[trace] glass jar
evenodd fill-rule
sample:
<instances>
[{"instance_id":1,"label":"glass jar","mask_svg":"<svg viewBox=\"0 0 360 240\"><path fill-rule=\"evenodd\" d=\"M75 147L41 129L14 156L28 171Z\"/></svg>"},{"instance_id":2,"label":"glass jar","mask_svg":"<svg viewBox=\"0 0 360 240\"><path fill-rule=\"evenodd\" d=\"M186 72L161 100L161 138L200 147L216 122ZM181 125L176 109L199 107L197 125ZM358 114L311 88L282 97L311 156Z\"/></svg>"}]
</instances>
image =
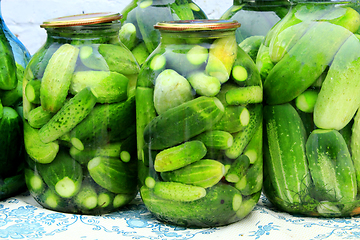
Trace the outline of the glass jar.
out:
<instances>
[{"instance_id":1,"label":"glass jar","mask_svg":"<svg viewBox=\"0 0 360 240\"><path fill-rule=\"evenodd\" d=\"M0 144L1 151L0 162L0 199L4 199L26 190L24 175L24 147L21 115L22 117L22 81L25 68L30 58L30 54L24 46L7 27L2 16L0 6L0 57L1 61L0 78Z\"/></svg>"},{"instance_id":2,"label":"glass jar","mask_svg":"<svg viewBox=\"0 0 360 240\"><path fill-rule=\"evenodd\" d=\"M65 17L49 20L40 25L47 31L47 39L44 45L35 53L26 69L23 86L24 96L24 136L27 155L26 181L31 194L44 207L58 211L89 214L98 214L113 211L131 201L137 193L137 174L135 108L135 89L139 66L131 53L120 41L118 36L121 14L113 13L92 13Z\"/></svg>"},{"instance_id":3,"label":"glass jar","mask_svg":"<svg viewBox=\"0 0 360 240\"><path fill-rule=\"evenodd\" d=\"M360 21L360 15L356 10L357 5L351 2L335 1L328 2L318 1L299 1L283 19L269 32L264 43L264 53L269 57L261 59L264 65L270 66L267 71L263 72L266 77L264 83L264 131L265 135L264 146L264 191L268 199L277 207L290 213L326 217L340 217L359 214L360 158L359 137L360 127L359 122L360 92L360 70L359 66L360 52L360 42L358 36Z\"/></svg>"},{"instance_id":4,"label":"glass jar","mask_svg":"<svg viewBox=\"0 0 360 240\"><path fill-rule=\"evenodd\" d=\"M146 59L152 51L156 48L160 41L160 33L155 29L153 27L156 23L161 21L182 20L202 19L206 19L207 17L200 7L191 0L133 0L124 10L124 18L120 21L124 24L119 34L121 40L132 52L140 65L143 64Z\"/></svg>"},{"instance_id":5,"label":"glass jar","mask_svg":"<svg viewBox=\"0 0 360 240\"><path fill-rule=\"evenodd\" d=\"M245 217L255 206L260 196L262 185L262 88L260 76L253 61L238 45L235 38L235 29L239 27L239 22L226 20L189 20L179 21L161 22L154 26L161 32L161 43L142 66L138 78L136 93L137 140L138 148L140 190L142 199L148 209L160 220L183 226L199 227L220 226L235 222Z\"/></svg>"},{"instance_id":6,"label":"glass jar","mask_svg":"<svg viewBox=\"0 0 360 240\"><path fill-rule=\"evenodd\" d=\"M232 5L221 17L221 19L225 19L236 20L241 24L241 28L236 30L236 39L245 52L247 52L255 62L257 52L266 35L271 28L286 15L290 7L290 2L287 0L234 0Z\"/></svg>"}]
</instances>

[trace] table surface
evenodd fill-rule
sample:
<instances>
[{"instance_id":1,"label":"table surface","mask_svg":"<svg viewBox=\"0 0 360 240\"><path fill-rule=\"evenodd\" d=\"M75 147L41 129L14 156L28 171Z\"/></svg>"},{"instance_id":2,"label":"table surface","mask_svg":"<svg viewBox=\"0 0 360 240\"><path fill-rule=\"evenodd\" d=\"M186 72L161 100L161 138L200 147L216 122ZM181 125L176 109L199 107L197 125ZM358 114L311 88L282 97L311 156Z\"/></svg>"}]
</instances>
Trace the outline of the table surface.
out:
<instances>
[{"instance_id":1,"label":"table surface","mask_svg":"<svg viewBox=\"0 0 360 240\"><path fill-rule=\"evenodd\" d=\"M236 223L223 227L192 229L170 225L157 221L145 207L139 196L120 211L97 216L60 213L42 208L27 192L14 197L0 202L0 239L49 239L54 240L59 239L102 240L119 239L123 240L130 239L170 240L191 239L197 240L250 239L277 239L281 240L290 239L312 239L316 240L323 239L360 239L360 217L344 218L330 218L324 219L294 216L289 214L276 211L263 195L254 209L247 217Z\"/></svg>"}]
</instances>

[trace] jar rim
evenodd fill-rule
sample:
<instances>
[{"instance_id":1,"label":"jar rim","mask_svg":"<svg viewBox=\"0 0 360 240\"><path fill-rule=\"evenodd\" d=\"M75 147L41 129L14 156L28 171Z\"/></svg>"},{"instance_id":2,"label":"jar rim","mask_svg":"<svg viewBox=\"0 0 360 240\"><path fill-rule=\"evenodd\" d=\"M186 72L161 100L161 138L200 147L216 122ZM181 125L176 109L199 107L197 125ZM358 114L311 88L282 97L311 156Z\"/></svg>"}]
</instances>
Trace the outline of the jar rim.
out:
<instances>
[{"instance_id":1,"label":"jar rim","mask_svg":"<svg viewBox=\"0 0 360 240\"><path fill-rule=\"evenodd\" d=\"M90 25L102 23L107 23L120 20L122 18L122 14L118 13L110 12L97 12L99 13L95 13L79 14L66 16L50 19L43 22L44 23L39 26L43 28L62 27L68 27L77 26Z\"/></svg>"},{"instance_id":2,"label":"jar rim","mask_svg":"<svg viewBox=\"0 0 360 240\"><path fill-rule=\"evenodd\" d=\"M235 20L231 20L209 19L205 19L203 20L197 19L195 20L186 20L166 21L158 22L154 27L155 29L169 31L198 31L221 30L231 30L236 29L242 25L237 21Z\"/></svg>"}]
</instances>

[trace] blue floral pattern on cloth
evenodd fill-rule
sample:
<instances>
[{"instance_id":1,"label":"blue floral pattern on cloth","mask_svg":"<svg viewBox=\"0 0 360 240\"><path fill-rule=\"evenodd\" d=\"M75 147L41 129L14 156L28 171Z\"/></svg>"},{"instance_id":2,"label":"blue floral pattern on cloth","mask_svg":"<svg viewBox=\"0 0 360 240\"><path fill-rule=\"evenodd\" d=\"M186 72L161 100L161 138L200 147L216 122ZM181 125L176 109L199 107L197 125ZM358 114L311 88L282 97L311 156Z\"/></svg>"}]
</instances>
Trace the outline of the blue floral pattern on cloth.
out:
<instances>
[{"instance_id":1,"label":"blue floral pattern on cloth","mask_svg":"<svg viewBox=\"0 0 360 240\"><path fill-rule=\"evenodd\" d=\"M45 209L36 203L29 194L27 193L0 202L0 239L71 239L89 240L118 239L173 240L202 239L206 240L217 239L301 239L317 240L326 239L360 239L360 217L344 218L315 218L294 216L278 211L276 211L263 195L251 214L239 222L223 227L192 229L167 224L156 220L143 204L139 196L130 204L119 211L107 214L96 216L61 213Z\"/></svg>"}]
</instances>

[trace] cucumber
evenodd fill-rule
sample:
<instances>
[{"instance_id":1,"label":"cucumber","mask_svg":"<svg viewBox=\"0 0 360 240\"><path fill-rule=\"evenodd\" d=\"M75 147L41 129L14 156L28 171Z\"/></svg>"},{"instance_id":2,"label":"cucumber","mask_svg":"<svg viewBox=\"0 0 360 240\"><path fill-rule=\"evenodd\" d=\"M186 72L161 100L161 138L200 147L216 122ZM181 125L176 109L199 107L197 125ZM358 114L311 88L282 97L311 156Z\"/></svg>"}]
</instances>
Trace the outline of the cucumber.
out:
<instances>
[{"instance_id":1,"label":"cucumber","mask_svg":"<svg viewBox=\"0 0 360 240\"><path fill-rule=\"evenodd\" d=\"M97 208L98 200L98 196L96 190L91 184L86 184L88 185L83 184L80 190L74 198L74 200L78 207L83 210L90 210L95 208L96 206Z\"/></svg>"},{"instance_id":2,"label":"cucumber","mask_svg":"<svg viewBox=\"0 0 360 240\"><path fill-rule=\"evenodd\" d=\"M120 102L127 99L127 95L129 80L127 77L122 74L116 72L100 71L79 71L74 73L70 87L70 91L74 96L83 89L87 87L90 87L96 96L99 103L109 103Z\"/></svg>"},{"instance_id":3,"label":"cucumber","mask_svg":"<svg viewBox=\"0 0 360 240\"><path fill-rule=\"evenodd\" d=\"M120 40L129 50L133 50L140 40L137 37L137 31L136 27L133 23L129 22L128 22L124 24L123 24L119 32L119 36Z\"/></svg>"},{"instance_id":4,"label":"cucumber","mask_svg":"<svg viewBox=\"0 0 360 240\"><path fill-rule=\"evenodd\" d=\"M210 76L203 72L197 72L190 74L187 79L191 85L192 87L198 95L212 97L216 96L220 91L221 86L220 82L216 77Z\"/></svg>"},{"instance_id":5,"label":"cucumber","mask_svg":"<svg viewBox=\"0 0 360 240\"><path fill-rule=\"evenodd\" d=\"M44 164L52 162L55 158L59 150L59 145L57 141L47 143L43 143L40 139L39 134L39 130L31 127L28 123L29 122L24 121L23 125L24 129L24 142L26 151L30 158L34 160L35 162L44 163Z\"/></svg>"},{"instance_id":6,"label":"cucumber","mask_svg":"<svg viewBox=\"0 0 360 240\"><path fill-rule=\"evenodd\" d=\"M246 53L249 55L254 62L256 61L256 57L259 49L265 38L264 36L258 35L254 35L256 36L251 36L246 38L242 41L239 43L239 47Z\"/></svg>"},{"instance_id":7,"label":"cucumber","mask_svg":"<svg viewBox=\"0 0 360 240\"><path fill-rule=\"evenodd\" d=\"M264 83L264 98L268 104L279 104L291 101L313 84L330 63L341 46L352 33L343 27L328 23L329 22L316 22L291 49L270 71ZM328 36L325 43L323 37L326 33ZM291 84L289 84L289 79L291 79ZM324 44L317 44L321 42ZM330 31L332 34L328 34Z\"/></svg>"},{"instance_id":8,"label":"cucumber","mask_svg":"<svg viewBox=\"0 0 360 240\"><path fill-rule=\"evenodd\" d=\"M164 113L168 109L175 107L194 98L192 91L191 86L188 81L184 77L180 75L175 71L171 69L166 69L160 73L157 77L155 81L154 94L153 100L155 109L158 114Z\"/></svg>"},{"instance_id":9,"label":"cucumber","mask_svg":"<svg viewBox=\"0 0 360 240\"><path fill-rule=\"evenodd\" d=\"M142 42L135 47L131 51L136 60L140 66L142 66L146 60L147 58L150 54L148 51L144 42Z\"/></svg>"},{"instance_id":10,"label":"cucumber","mask_svg":"<svg viewBox=\"0 0 360 240\"><path fill-rule=\"evenodd\" d=\"M225 96L226 102L230 105L241 105L252 104L261 103L263 100L263 91L261 86L248 86L246 87L241 87L234 89L230 89L230 90L226 92Z\"/></svg>"},{"instance_id":11,"label":"cucumber","mask_svg":"<svg viewBox=\"0 0 360 240\"><path fill-rule=\"evenodd\" d=\"M1 153L0 158L0 178L3 179L9 176L13 176L17 171L17 169L22 160L23 142L23 138L22 123L21 119L18 113L13 108L9 107L3 107L3 113L0 119L0 149Z\"/></svg>"},{"instance_id":12,"label":"cucumber","mask_svg":"<svg viewBox=\"0 0 360 240\"><path fill-rule=\"evenodd\" d=\"M0 191L0 198L2 199L6 199L14 196L15 195L25 192L26 192L27 189L26 184L24 179L24 175L23 171L21 171L12 176L6 178L1 182Z\"/></svg>"},{"instance_id":13,"label":"cucumber","mask_svg":"<svg viewBox=\"0 0 360 240\"><path fill-rule=\"evenodd\" d=\"M40 175L32 169L25 168L24 173L26 184L29 191L33 194L41 194L45 189L45 184Z\"/></svg>"},{"instance_id":14,"label":"cucumber","mask_svg":"<svg viewBox=\"0 0 360 240\"><path fill-rule=\"evenodd\" d=\"M203 188L207 188L211 187L219 182L223 177L225 173L225 168L223 164L217 161L208 159L203 159L198 161L179 169L173 171L163 172L161 174L161 178L165 181L177 182L201 187Z\"/></svg>"},{"instance_id":15,"label":"cucumber","mask_svg":"<svg viewBox=\"0 0 360 240\"><path fill-rule=\"evenodd\" d=\"M183 226L188 226L207 227L216 225L219 226L231 223L231 218L234 217L240 206L238 201L241 199L241 195L238 190L231 186L226 184L220 183L206 190L206 196L198 200L189 202L171 201L161 198L154 194L152 190L144 186L140 190L141 196L146 206L158 219L175 224Z\"/></svg>"},{"instance_id":16,"label":"cucumber","mask_svg":"<svg viewBox=\"0 0 360 240\"><path fill-rule=\"evenodd\" d=\"M359 55L360 47L360 40L352 34L345 42L337 52L331 64L325 79L320 90L314 109L314 122L317 127L325 129L333 129L340 130L346 126L354 116L360 105L360 96L357 94L360 90L360 77L356 72L360 65Z\"/></svg>"},{"instance_id":17,"label":"cucumber","mask_svg":"<svg viewBox=\"0 0 360 240\"><path fill-rule=\"evenodd\" d=\"M236 133L234 133L233 138L234 138L234 142L231 147L225 150L225 154L228 158L235 159L240 156L243 152L246 146L250 141L254 135L256 131L260 126L263 118L262 107L262 105L256 104L257 105L249 106L250 117L250 121L246 127L242 130Z\"/></svg>"},{"instance_id":18,"label":"cucumber","mask_svg":"<svg viewBox=\"0 0 360 240\"><path fill-rule=\"evenodd\" d=\"M49 188L57 193L60 197L65 198L70 198L76 195L78 192L80 190L83 176L81 165L71 158L69 154L63 151L59 151L56 157L51 163L45 164L37 163L35 169L43 179Z\"/></svg>"},{"instance_id":19,"label":"cucumber","mask_svg":"<svg viewBox=\"0 0 360 240\"><path fill-rule=\"evenodd\" d=\"M34 104L40 104L40 95L41 81L39 80L30 80L26 85L25 89L25 93L27 100Z\"/></svg>"},{"instance_id":20,"label":"cucumber","mask_svg":"<svg viewBox=\"0 0 360 240\"><path fill-rule=\"evenodd\" d=\"M242 200L241 206L237 212L236 211L236 216L240 219L242 219L248 215L254 208L258 202L260 198L261 194L261 191L258 192L250 196L243 197Z\"/></svg>"},{"instance_id":21,"label":"cucumber","mask_svg":"<svg viewBox=\"0 0 360 240\"><path fill-rule=\"evenodd\" d=\"M18 80L17 76L16 75L16 64L13 52L10 43L7 39L4 32L3 27L0 31L0 67L1 65L0 74L0 89L5 90L9 90L13 89L17 86Z\"/></svg>"},{"instance_id":22,"label":"cucumber","mask_svg":"<svg viewBox=\"0 0 360 240\"><path fill-rule=\"evenodd\" d=\"M23 80L19 78L17 86L14 89L10 90L0 90L0 99L4 107L5 106L14 107L20 105L21 105L22 99L22 94Z\"/></svg>"},{"instance_id":23,"label":"cucumber","mask_svg":"<svg viewBox=\"0 0 360 240\"><path fill-rule=\"evenodd\" d=\"M203 158L206 154L207 149L204 144L200 141L195 140L193 141L189 141L174 147L168 148L159 152L155 158L154 164L154 168L157 172L161 172L172 171L181 168L199 160Z\"/></svg>"},{"instance_id":24,"label":"cucumber","mask_svg":"<svg viewBox=\"0 0 360 240\"><path fill-rule=\"evenodd\" d=\"M235 160L231 165L225 176L225 178L228 182L235 183L239 182L243 177L245 175L246 171L250 165L250 159L245 155L240 155L239 157L235 159Z\"/></svg>"},{"instance_id":25,"label":"cucumber","mask_svg":"<svg viewBox=\"0 0 360 240\"><path fill-rule=\"evenodd\" d=\"M193 138L194 140L198 140L202 142L207 148L222 149L226 149L232 146L233 142L233 137L229 132L217 130L211 130L202 133Z\"/></svg>"},{"instance_id":26,"label":"cucumber","mask_svg":"<svg viewBox=\"0 0 360 240\"><path fill-rule=\"evenodd\" d=\"M111 44L99 44L98 49L99 53L103 56L108 66L110 71L112 71L120 73L125 75L138 74L139 72L139 66L136 61L136 60L130 51L124 46L115 45Z\"/></svg>"},{"instance_id":27,"label":"cucumber","mask_svg":"<svg viewBox=\"0 0 360 240\"><path fill-rule=\"evenodd\" d=\"M269 176L268 180L274 188L274 195L281 200L291 204L297 204L301 203L301 197L299 193L303 193L309 188L311 180L309 174L309 168L305 153L306 133L300 117L294 108L288 103L280 105L268 105L264 107L264 138L264 174Z\"/></svg>"},{"instance_id":28,"label":"cucumber","mask_svg":"<svg viewBox=\"0 0 360 240\"><path fill-rule=\"evenodd\" d=\"M189 202L197 200L202 198L206 195L206 191L205 189L201 187L184 184L175 182L156 182L153 189L154 194L161 198L171 201L182 202Z\"/></svg>"},{"instance_id":29,"label":"cucumber","mask_svg":"<svg viewBox=\"0 0 360 240\"><path fill-rule=\"evenodd\" d=\"M79 53L79 49L69 44L64 44L53 54L47 65L45 70L44 75L41 81L40 96L41 104L44 109L51 112L57 112L63 105L66 99L71 82L72 75L75 69L77 58Z\"/></svg>"},{"instance_id":30,"label":"cucumber","mask_svg":"<svg viewBox=\"0 0 360 240\"><path fill-rule=\"evenodd\" d=\"M136 161L127 163L122 162L119 158L109 158L100 156L92 159L87 163L87 168L91 177L97 184L113 193L133 193L137 191Z\"/></svg>"},{"instance_id":31,"label":"cucumber","mask_svg":"<svg viewBox=\"0 0 360 240\"><path fill-rule=\"evenodd\" d=\"M309 168L312 180L315 186L315 190L321 198L320 200L341 202L345 203L354 201L357 194L357 186L355 170L347 145L341 134L335 130L331 130L315 129L310 135L306 143L306 154L309 164Z\"/></svg>"},{"instance_id":32,"label":"cucumber","mask_svg":"<svg viewBox=\"0 0 360 240\"><path fill-rule=\"evenodd\" d=\"M97 99L90 88L84 88L64 105L39 131L39 136L42 142L48 143L57 139L64 134L68 132L74 128L78 124L91 112L95 105Z\"/></svg>"},{"instance_id":33,"label":"cucumber","mask_svg":"<svg viewBox=\"0 0 360 240\"><path fill-rule=\"evenodd\" d=\"M262 44L259 49L258 54L256 60L256 66L258 70L262 80L264 82L268 75L270 71L271 71L275 64L271 61L269 50L269 47Z\"/></svg>"},{"instance_id":34,"label":"cucumber","mask_svg":"<svg viewBox=\"0 0 360 240\"><path fill-rule=\"evenodd\" d=\"M183 142L207 130L211 129L214 124L223 116L224 108L220 101L216 98L202 96L184 103L178 106L168 110L162 114L154 118L144 129L144 139L151 149L159 150L170 147Z\"/></svg>"},{"instance_id":35,"label":"cucumber","mask_svg":"<svg viewBox=\"0 0 360 240\"><path fill-rule=\"evenodd\" d=\"M360 141L360 111L358 111L355 116L353 125L352 126L351 142L350 144L351 154L356 173L358 192L360 192L360 145L359 147Z\"/></svg>"},{"instance_id":36,"label":"cucumber","mask_svg":"<svg viewBox=\"0 0 360 240\"><path fill-rule=\"evenodd\" d=\"M50 112L46 111L40 106L35 108L28 113L28 123L31 127L36 128L40 128L46 124L53 116L54 114Z\"/></svg>"},{"instance_id":37,"label":"cucumber","mask_svg":"<svg viewBox=\"0 0 360 240\"><path fill-rule=\"evenodd\" d=\"M127 137L131 134L135 134L135 97L131 97L125 101L117 103L96 105L87 117L77 125L71 130L70 135L79 139L84 143L94 142L95 140L100 143L104 143L110 141L118 141L123 139ZM107 133L106 138L104 140L104 133Z\"/></svg>"},{"instance_id":38,"label":"cucumber","mask_svg":"<svg viewBox=\"0 0 360 240\"><path fill-rule=\"evenodd\" d=\"M185 20L190 19L194 19L194 15L192 10L188 2L188 0L175 0L171 5L170 3L170 8L173 15L173 19L181 19Z\"/></svg>"}]
</instances>

